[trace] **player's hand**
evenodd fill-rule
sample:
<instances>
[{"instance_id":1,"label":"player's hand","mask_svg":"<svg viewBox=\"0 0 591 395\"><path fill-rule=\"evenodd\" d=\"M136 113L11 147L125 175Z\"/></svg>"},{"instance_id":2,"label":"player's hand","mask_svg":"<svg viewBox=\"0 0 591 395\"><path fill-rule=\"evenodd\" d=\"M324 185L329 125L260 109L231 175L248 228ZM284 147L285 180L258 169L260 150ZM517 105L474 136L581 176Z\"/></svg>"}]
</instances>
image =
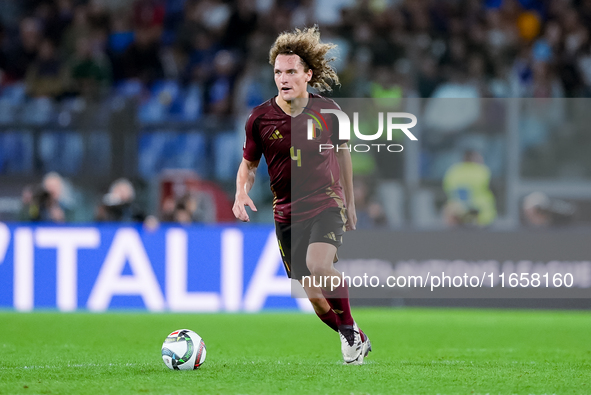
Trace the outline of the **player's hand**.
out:
<instances>
[{"instance_id":1,"label":"player's hand","mask_svg":"<svg viewBox=\"0 0 591 395\"><path fill-rule=\"evenodd\" d=\"M245 207L248 206L256 213L257 209L250 197L245 193L241 193L243 194L236 195L235 201L232 210L236 218L244 222L249 222L249 217Z\"/></svg>"},{"instance_id":2,"label":"player's hand","mask_svg":"<svg viewBox=\"0 0 591 395\"><path fill-rule=\"evenodd\" d=\"M346 231L349 231L356 230L356 227L357 219L355 206L349 206L346 211L347 213Z\"/></svg>"}]
</instances>

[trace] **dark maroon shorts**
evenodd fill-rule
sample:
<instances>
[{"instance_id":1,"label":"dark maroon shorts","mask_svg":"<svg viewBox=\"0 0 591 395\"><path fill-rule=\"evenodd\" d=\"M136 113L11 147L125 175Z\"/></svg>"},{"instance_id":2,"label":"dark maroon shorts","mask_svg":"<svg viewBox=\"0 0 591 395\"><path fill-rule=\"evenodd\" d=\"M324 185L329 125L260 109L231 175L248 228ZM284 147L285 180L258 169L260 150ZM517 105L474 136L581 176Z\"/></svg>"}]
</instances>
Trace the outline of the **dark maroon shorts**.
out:
<instances>
[{"instance_id":1,"label":"dark maroon shorts","mask_svg":"<svg viewBox=\"0 0 591 395\"><path fill-rule=\"evenodd\" d=\"M312 243L322 242L334 245L338 248L342 243L342 237L345 232L346 214L346 210L341 208L333 207L325 210L315 217L301 222L287 223L275 222L276 233L283 262L285 266L288 277L299 280L304 276L309 276L310 272L306 264L306 258L308 246ZM335 254L335 263L337 258Z\"/></svg>"}]
</instances>

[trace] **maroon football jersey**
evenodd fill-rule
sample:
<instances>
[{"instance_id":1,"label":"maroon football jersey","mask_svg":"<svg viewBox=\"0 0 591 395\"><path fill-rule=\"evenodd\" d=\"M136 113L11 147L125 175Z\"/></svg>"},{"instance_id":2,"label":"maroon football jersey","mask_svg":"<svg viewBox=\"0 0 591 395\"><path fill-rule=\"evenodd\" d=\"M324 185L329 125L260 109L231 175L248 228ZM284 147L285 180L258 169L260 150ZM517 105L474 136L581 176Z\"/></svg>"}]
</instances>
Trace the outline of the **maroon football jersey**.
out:
<instances>
[{"instance_id":1,"label":"maroon football jersey","mask_svg":"<svg viewBox=\"0 0 591 395\"><path fill-rule=\"evenodd\" d=\"M274 97L253 109L246 124L246 139L244 144L243 157L250 161L258 161L264 154L268 167L271 189L274 195L273 207L275 220L279 222L296 222L311 218L329 207L345 207L344 196L339 180L340 170L334 149L319 149L320 144L333 144L335 147L347 141L338 139L338 128L333 132L333 115L325 114L319 117L321 108L340 109L334 101L314 94L309 94L310 99L302 114L292 117L284 112L277 104ZM307 140L307 121L313 117L315 121L321 119L320 125L314 123L313 139Z\"/></svg>"}]
</instances>

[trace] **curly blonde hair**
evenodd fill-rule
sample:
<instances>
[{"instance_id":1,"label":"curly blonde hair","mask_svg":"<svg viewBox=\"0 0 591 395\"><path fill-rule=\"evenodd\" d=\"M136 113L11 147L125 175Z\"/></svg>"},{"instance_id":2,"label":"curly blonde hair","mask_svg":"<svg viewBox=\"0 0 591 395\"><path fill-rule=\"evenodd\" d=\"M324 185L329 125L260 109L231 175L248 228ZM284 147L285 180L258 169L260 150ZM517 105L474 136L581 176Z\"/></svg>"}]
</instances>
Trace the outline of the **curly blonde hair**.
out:
<instances>
[{"instance_id":1,"label":"curly blonde hair","mask_svg":"<svg viewBox=\"0 0 591 395\"><path fill-rule=\"evenodd\" d=\"M319 27L315 25L312 27L302 29L304 30L296 29L292 32L283 32L277 38L269 53L269 63L274 66L277 55L298 55L300 58L306 72L311 69L313 72L310 82L311 86L319 91L332 91L331 83L340 85L339 79L335 69L330 63L336 58L326 58L327 52L337 46L331 43L321 43Z\"/></svg>"}]
</instances>

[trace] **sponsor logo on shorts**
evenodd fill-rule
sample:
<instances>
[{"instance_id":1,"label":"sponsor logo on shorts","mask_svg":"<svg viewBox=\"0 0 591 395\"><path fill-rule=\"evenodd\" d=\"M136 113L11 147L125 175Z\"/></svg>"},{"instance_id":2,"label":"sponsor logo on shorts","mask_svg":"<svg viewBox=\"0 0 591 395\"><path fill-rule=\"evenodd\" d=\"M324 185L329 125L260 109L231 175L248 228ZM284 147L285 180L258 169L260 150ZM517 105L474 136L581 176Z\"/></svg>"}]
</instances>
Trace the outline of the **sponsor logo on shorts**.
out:
<instances>
[{"instance_id":1,"label":"sponsor logo on shorts","mask_svg":"<svg viewBox=\"0 0 591 395\"><path fill-rule=\"evenodd\" d=\"M338 241L336 236L334 232L330 232L323 237L326 238L327 238L336 242L337 241Z\"/></svg>"}]
</instances>

